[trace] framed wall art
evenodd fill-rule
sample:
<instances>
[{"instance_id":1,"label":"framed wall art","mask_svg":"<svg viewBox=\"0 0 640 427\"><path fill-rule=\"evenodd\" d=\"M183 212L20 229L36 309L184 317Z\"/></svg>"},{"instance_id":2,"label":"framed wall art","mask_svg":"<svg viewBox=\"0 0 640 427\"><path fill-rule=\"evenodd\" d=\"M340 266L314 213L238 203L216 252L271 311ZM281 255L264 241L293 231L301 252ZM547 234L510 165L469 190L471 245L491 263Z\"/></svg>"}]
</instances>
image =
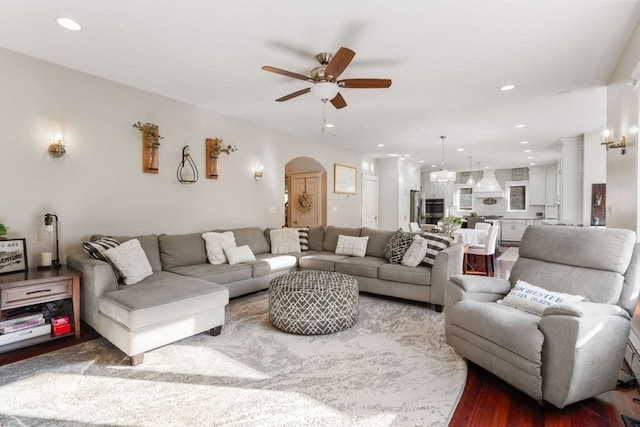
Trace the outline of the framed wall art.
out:
<instances>
[{"instance_id":1,"label":"framed wall art","mask_svg":"<svg viewBox=\"0 0 640 427\"><path fill-rule=\"evenodd\" d=\"M334 166L334 193L343 194L356 195L356 180L357 168L349 166L335 163Z\"/></svg>"},{"instance_id":2,"label":"framed wall art","mask_svg":"<svg viewBox=\"0 0 640 427\"><path fill-rule=\"evenodd\" d=\"M23 271L28 268L26 240L24 239L9 239L7 240L0 240L0 274Z\"/></svg>"}]
</instances>

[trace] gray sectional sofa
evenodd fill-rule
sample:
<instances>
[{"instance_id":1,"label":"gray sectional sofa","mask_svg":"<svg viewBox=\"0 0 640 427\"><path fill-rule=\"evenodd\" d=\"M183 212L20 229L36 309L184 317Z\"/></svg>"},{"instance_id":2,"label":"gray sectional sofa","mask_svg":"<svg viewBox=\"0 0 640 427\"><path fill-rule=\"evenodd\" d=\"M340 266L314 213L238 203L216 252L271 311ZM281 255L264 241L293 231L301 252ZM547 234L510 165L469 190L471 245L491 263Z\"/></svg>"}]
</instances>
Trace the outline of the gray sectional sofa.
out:
<instances>
[{"instance_id":1,"label":"gray sectional sofa","mask_svg":"<svg viewBox=\"0 0 640 427\"><path fill-rule=\"evenodd\" d=\"M68 256L68 265L82 272L81 287L81 318L130 357L132 364L142 363L144 352L192 335L209 330L215 335L219 334L224 321L224 309L230 298L266 289L273 278L297 269L310 269L342 272L353 276L357 279L360 291L434 304L437 311L441 311L444 304L444 288L450 276L462 273L463 245L453 245L437 254L433 268L424 266L412 267L388 263L382 252L395 231L385 231L366 228L344 228L329 226L326 230L321 227L309 229L309 251L288 254L272 254L268 230L253 227L228 230L233 232L237 246L248 245L257 260L232 265L224 264L215 265L208 263L205 243L200 233L176 235L157 235L137 236L152 268L153 274L136 284L126 285L119 282L111 266L106 262L92 258L83 253ZM340 235L369 237L365 257L355 257L335 254L338 237ZM133 237L112 236L121 243ZM95 234L92 240L103 237Z\"/></svg>"}]
</instances>

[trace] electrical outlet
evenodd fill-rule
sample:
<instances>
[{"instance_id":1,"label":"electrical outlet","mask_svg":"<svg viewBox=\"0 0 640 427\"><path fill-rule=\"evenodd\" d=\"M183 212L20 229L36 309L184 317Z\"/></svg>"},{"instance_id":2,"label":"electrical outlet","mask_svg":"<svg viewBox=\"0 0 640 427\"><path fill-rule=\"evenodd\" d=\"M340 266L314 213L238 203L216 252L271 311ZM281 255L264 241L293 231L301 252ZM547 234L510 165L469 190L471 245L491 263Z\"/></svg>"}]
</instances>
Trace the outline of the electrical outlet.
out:
<instances>
[{"instance_id":1,"label":"electrical outlet","mask_svg":"<svg viewBox=\"0 0 640 427\"><path fill-rule=\"evenodd\" d=\"M333 207L333 212L338 212L338 207L336 206Z\"/></svg>"},{"instance_id":2,"label":"electrical outlet","mask_svg":"<svg viewBox=\"0 0 640 427\"><path fill-rule=\"evenodd\" d=\"M612 206L610 203L608 206L607 204L606 211L607 215L611 215L612 211Z\"/></svg>"},{"instance_id":3,"label":"electrical outlet","mask_svg":"<svg viewBox=\"0 0 640 427\"><path fill-rule=\"evenodd\" d=\"M269 212L269 214L275 214L276 212L276 207L274 206L270 206L268 210Z\"/></svg>"}]
</instances>

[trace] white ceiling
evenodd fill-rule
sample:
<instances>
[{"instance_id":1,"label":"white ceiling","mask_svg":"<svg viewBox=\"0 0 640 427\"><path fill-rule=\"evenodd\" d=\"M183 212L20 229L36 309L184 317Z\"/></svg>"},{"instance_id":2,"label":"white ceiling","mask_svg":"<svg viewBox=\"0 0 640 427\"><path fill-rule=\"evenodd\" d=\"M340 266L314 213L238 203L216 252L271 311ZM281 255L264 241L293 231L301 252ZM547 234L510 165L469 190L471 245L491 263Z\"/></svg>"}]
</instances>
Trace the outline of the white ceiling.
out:
<instances>
[{"instance_id":1,"label":"white ceiling","mask_svg":"<svg viewBox=\"0 0 640 427\"><path fill-rule=\"evenodd\" d=\"M606 84L640 14L640 0L420 1L408 1L172 0L0 0L0 46L42 59L296 135L304 139L341 146L379 158L396 153L440 167L440 135L446 135L446 169L469 170L469 156L482 167L506 168L548 163L557 157L557 142L561 138L602 130L606 125ZM260 70L266 64L305 75L318 64L313 56L318 52L336 52L341 46L350 47L357 55L340 78L389 78L394 81L390 89L342 89L348 107L337 111L327 103L327 120L336 126L322 133L322 102L308 94L279 104L274 99L309 86L304 82ZM64 31L54 20L60 16L72 18L84 26L81 32ZM509 82L518 85L514 91L502 92L498 89ZM518 123L527 124L523 129L513 128Z\"/></svg>"}]
</instances>

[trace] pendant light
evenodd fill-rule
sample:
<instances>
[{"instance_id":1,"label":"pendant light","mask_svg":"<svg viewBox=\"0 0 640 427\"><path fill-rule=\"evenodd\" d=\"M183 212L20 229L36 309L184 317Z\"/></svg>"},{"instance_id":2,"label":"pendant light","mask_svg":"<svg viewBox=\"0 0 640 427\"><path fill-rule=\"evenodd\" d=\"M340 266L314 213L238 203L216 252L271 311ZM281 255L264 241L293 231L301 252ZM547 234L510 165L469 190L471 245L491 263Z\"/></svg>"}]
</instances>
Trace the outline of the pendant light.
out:
<instances>
[{"instance_id":1,"label":"pendant light","mask_svg":"<svg viewBox=\"0 0 640 427\"><path fill-rule=\"evenodd\" d=\"M430 173L430 181L445 184L449 182L455 182L456 178L456 171L448 171L445 169L444 150L444 141L447 136L441 136L442 146L442 153L441 170Z\"/></svg>"},{"instance_id":2,"label":"pendant light","mask_svg":"<svg viewBox=\"0 0 640 427\"><path fill-rule=\"evenodd\" d=\"M472 174L473 170L472 165L472 158L470 155L469 160L470 166L469 171L469 175L466 182L467 185L474 185L475 181Z\"/></svg>"}]
</instances>

